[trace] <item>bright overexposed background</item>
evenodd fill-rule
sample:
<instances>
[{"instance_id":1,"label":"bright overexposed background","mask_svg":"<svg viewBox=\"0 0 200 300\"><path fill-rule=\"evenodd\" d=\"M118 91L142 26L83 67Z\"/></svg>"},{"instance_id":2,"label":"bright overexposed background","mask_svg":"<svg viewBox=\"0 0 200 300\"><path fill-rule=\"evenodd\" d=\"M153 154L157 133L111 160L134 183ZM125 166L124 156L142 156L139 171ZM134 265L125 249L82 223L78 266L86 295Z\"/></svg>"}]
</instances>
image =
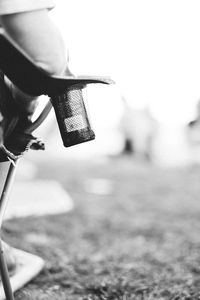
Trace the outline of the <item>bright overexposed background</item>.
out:
<instances>
[{"instance_id":1,"label":"bright overexposed background","mask_svg":"<svg viewBox=\"0 0 200 300\"><path fill-rule=\"evenodd\" d=\"M178 146L177 140L180 135L180 126L184 125L194 117L195 106L200 97L200 0L100 0L57 0L55 9L51 11L51 17L61 31L69 52L69 67L75 75L106 75L115 80L116 84L110 87L104 86L90 86L89 91L90 112L98 132L116 127L123 109L121 97L125 98L130 105L136 108L149 107L153 116L160 122L164 124L164 132L169 145L176 141L175 148L179 151L182 146Z\"/></svg>"},{"instance_id":2,"label":"bright overexposed background","mask_svg":"<svg viewBox=\"0 0 200 300\"><path fill-rule=\"evenodd\" d=\"M121 93L127 97L129 101L138 106L149 103L161 117L182 120L189 117L194 104L200 96L200 2L196 0L139 0L83 0L58 0L56 9L52 13L54 20L61 30L69 50L71 67L74 72L79 73L102 74L109 75L116 80L120 87Z\"/></svg>"}]
</instances>

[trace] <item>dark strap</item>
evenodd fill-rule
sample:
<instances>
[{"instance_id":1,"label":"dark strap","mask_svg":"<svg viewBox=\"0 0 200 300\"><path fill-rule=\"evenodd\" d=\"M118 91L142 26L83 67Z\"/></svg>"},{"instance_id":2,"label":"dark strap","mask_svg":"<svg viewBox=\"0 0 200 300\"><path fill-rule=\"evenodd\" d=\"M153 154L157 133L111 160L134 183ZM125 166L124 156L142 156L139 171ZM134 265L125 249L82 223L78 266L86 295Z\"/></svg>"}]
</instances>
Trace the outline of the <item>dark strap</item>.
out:
<instances>
[{"instance_id":1,"label":"dark strap","mask_svg":"<svg viewBox=\"0 0 200 300\"><path fill-rule=\"evenodd\" d=\"M0 143L1 145L2 141L8 137L14 129L19 119L19 116L18 109L14 101L10 92L5 83L4 79L4 75L2 71L0 71L0 113L2 117L2 120L0 120L0 124L3 130L4 134L0 138Z\"/></svg>"}]
</instances>

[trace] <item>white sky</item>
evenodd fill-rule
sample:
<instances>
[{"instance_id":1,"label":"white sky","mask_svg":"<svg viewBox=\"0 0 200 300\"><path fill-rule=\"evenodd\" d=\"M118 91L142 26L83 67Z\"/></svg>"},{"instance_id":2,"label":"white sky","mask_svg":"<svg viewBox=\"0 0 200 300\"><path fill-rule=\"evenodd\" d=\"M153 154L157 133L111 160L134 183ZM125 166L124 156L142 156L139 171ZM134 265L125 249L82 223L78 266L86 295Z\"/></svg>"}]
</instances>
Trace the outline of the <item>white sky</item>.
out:
<instances>
[{"instance_id":1,"label":"white sky","mask_svg":"<svg viewBox=\"0 0 200 300\"><path fill-rule=\"evenodd\" d=\"M101 98L103 106L110 104L110 108L117 112L121 109L119 99L121 95L125 96L130 103L137 107L148 104L158 119L174 121L178 118L178 122L187 121L193 116L195 103L200 97L200 0L194 0L75 0L57 0L57 7L52 13L53 19L62 32L70 54L70 67L75 74L84 74L109 75L116 81L117 86L110 89L103 87L98 87L92 90L92 97ZM99 109L101 105L97 104Z\"/></svg>"}]
</instances>

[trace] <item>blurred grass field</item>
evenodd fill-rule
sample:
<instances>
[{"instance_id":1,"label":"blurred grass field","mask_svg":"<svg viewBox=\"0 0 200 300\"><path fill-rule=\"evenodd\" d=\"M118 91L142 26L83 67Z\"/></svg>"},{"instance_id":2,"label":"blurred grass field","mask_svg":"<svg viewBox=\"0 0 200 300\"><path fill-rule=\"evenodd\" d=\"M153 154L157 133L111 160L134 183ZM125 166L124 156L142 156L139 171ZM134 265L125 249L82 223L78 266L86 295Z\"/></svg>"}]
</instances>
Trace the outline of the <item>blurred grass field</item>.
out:
<instances>
[{"instance_id":1,"label":"blurred grass field","mask_svg":"<svg viewBox=\"0 0 200 300\"><path fill-rule=\"evenodd\" d=\"M56 179L63 184L74 200L75 204L75 209L69 213L60 215L19 219L7 221L4 225L4 239L12 245L39 255L45 259L46 263L45 268L39 276L23 289L16 293L16 299L61 300L142 300L163 299L180 300L200 299L200 167L196 166L179 169L161 169L146 165L135 163L133 159L125 158L115 158L108 160L95 162L91 161L40 162L38 177Z\"/></svg>"}]
</instances>

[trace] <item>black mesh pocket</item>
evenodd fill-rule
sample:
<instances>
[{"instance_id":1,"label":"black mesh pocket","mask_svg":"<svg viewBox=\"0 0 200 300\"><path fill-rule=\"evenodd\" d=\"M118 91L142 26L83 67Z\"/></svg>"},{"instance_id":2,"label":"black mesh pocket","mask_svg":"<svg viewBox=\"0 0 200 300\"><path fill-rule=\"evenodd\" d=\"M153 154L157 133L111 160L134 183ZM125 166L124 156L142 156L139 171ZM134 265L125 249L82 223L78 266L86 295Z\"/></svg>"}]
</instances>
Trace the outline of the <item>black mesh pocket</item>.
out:
<instances>
[{"instance_id":1,"label":"black mesh pocket","mask_svg":"<svg viewBox=\"0 0 200 300\"><path fill-rule=\"evenodd\" d=\"M85 106L83 96L82 89L85 87L82 85L73 85L66 90L63 94L56 96L51 97L52 101L55 111L60 131L62 137L63 143L65 147L69 147L78 144L88 141L92 140L96 137L91 127Z\"/></svg>"}]
</instances>

